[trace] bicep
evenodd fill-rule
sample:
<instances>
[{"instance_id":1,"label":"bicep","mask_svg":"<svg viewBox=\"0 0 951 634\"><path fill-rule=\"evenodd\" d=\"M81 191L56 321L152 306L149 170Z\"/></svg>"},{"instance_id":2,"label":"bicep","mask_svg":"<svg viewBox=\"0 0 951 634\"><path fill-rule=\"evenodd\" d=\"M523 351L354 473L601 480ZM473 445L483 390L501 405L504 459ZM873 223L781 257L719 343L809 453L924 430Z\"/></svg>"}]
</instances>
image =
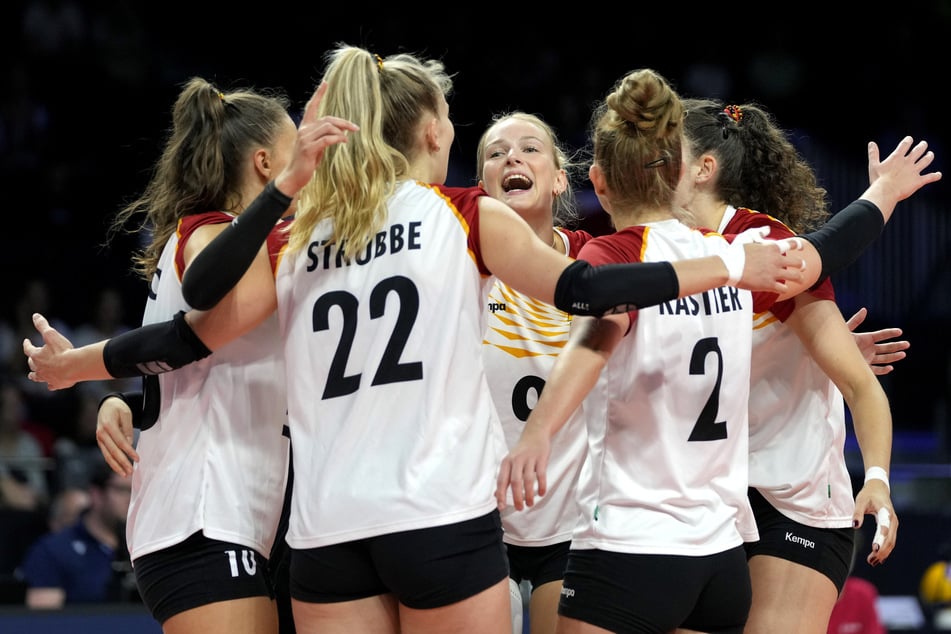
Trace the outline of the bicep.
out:
<instances>
[{"instance_id":1,"label":"bicep","mask_svg":"<svg viewBox=\"0 0 951 634\"><path fill-rule=\"evenodd\" d=\"M539 239L526 222L506 205L488 197L483 197L479 199L480 210L479 231L480 249L485 264L494 275L513 288L548 304L554 304L554 292L559 277L572 260L556 251Z\"/></svg>"}]
</instances>

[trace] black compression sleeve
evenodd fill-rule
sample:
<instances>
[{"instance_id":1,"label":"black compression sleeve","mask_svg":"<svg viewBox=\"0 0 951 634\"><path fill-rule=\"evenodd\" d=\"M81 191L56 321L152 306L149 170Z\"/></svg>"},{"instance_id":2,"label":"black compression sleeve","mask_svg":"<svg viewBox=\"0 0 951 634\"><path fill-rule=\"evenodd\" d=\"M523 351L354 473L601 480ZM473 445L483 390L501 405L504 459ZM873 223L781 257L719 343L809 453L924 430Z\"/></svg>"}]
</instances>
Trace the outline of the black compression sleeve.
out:
<instances>
[{"instance_id":1,"label":"black compression sleeve","mask_svg":"<svg viewBox=\"0 0 951 634\"><path fill-rule=\"evenodd\" d=\"M563 311L578 315L599 316L609 313L619 313L655 305L679 297L679 281L672 264L668 262L620 264L607 264L594 267L584 261L578 260L567 266L559 278L555 290L555 306Z\"/></svg>"},{"instance_id":2,"label":"black compression sleeve","mask_svg":"<svg viewBox=\"0 0 951 634\"><path fill-rule=\"evenodd\" d=\"M182 287L183 297L191 307L201 310L210 309L220 301L238 282L251 265L258 251L277 222L290 205L292 200L275 188L273 182L269 182L264 189L244 211L208 245L196 257L189 266L183 279Z\"/></svg>"},{"instance_id":3,"label":"black compression sleeve","mask_svg":"<svg viewBox=\"0 0 951 634\"><path fill-rule=\"evenodd\" d=\"M818 282L850 265L881 235L884 225L884 218L876 205L864 199L858 199L834 215L817 231L801 236L814 245L822 260L822 271Z\"/></svg>"},{"instance_id":4,"label":"black compression sleeve","mask_svg":"<svg viewBox=\"0 0 951 634\"><path fill-rule=\"evenodd\" d=\"M172 320L140 327L112 338L106 344L103 351L103 360L108 373L115 378L123 378L164 373L209 356L211 352L198 337L184 319L184 311L179 311Z\"/></svg>"}]
</instances>

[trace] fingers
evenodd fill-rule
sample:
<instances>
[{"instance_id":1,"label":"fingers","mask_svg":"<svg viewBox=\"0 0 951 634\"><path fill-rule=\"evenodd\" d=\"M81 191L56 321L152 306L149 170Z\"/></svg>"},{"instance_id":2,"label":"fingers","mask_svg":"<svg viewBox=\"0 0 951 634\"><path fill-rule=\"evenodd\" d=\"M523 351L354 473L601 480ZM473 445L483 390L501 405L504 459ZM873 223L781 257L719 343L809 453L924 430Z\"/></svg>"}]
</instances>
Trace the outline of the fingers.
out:
<instances>
[{"instance_id":1,"label":"fingers","mask_svg":"<svg viewBox=\"0 0 951 634\"><path fill-rule=\"evenodd\" d=\"M313 94L306 104L304 113L302 117L301 124L315 121L317 117L317 112L320 104L329 86L329 84L325 81L321 81Z\"/></svg>"},{"instance_id":2,"label":"fingers","mask_svg":"<svg viewBox=\"0 0 951 634\"><path fill-rule=\"evenodd\" d=\"M876 513L876 530L873 538L871 551L867 557L867 561L870 565L875 566L881 565L887 559L894 547L896 539L894 530L897 528L897 518L894 518L896 523L892 524L892 514L888 508L882 506Z\"/></svg>"},{"instance_id":3,"label":"fingers","mask_svg":"<svg viewBox=\"0 0 951 634\"><path fill-rule=\"evenodd\" d=\"M847 320L847 325L850 331L854 331L859 326L863 323L867 315L867 310L865 307L861 307L854 315Z\"/></svg>"}]
</instances>

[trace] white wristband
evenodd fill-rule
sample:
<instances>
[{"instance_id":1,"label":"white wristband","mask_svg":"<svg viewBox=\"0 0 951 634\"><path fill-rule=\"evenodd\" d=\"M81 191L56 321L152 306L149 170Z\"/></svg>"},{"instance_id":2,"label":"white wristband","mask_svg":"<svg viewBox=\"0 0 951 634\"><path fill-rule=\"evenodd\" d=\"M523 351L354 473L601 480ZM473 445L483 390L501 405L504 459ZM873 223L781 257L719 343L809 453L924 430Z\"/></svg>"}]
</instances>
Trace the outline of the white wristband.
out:
<instances>
[{"instance_id":1,"label":"white wristband","mask_svg":"<svg viewBox=\"0 0 951 634\"><path fill-rule=\"evenodd\" d=\"M745 265L745 249L743 244L734 243L724 252L719 254L728 272L728 279L726 283L727 286L736 286L741 279Z\"/></svg>"},{"instance_id":2,"label":"white wristband","mask_svg":"<svg viewBox=\"0 0 951 634\"><path fill-rule=\"evenodd\" d=\"M882 467L874 466L868 469L865 474L865 484L870 480L875 479L883 481L888 489L890 490L889 478L887 472Z\"/></svg>"}]
</instances>

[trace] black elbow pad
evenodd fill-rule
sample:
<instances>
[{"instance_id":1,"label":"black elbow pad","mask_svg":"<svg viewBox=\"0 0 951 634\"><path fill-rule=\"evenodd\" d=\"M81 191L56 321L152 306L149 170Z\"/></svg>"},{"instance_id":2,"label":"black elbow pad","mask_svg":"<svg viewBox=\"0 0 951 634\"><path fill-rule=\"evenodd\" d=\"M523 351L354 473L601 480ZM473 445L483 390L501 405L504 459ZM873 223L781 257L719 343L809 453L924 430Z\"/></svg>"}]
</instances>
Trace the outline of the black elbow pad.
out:
<instances>
[{"instance_id":1,"label":"black elbow pad","mask_svg":"<svg viewBox=\"0 0 951 634\"><path fill-rule=\"evenodd\" d=\"M819 230L801 236L812 243L820 255L822 262L822 271L817 284L829 276L849 266L881 235L884 225L884 219L878 207L869 201L858 199L833 216Z\"/></svg>"},{"instance_id":2,"label":"black elbow pad","mask_svg":"<svg viewBox=\"0 0 951 634\"><path fill-rule=\"evenodd\" d=\"M593 266L583 260L576 260L563 271L557 282L555 292L555 307L574 315L601 316L605 314L626 312L654 305L677 298L679 294L679 281L672 265L668 262L612 264Z\"/></svg>"},{"instance_id":3,"label":"black elbow pad","mask_svg":"<svg viewBox=\"0 0 951 634\"><path fill-rule=\"evenodd\" d=\"M159 374L173 370L208 356L211 352L189 326L184 317L184 311L179 311L172 320L140 327L111 339L106 344L103 351L103 360L107 370L113 378L121 378Z\"/></svg>"}]
</instances>

